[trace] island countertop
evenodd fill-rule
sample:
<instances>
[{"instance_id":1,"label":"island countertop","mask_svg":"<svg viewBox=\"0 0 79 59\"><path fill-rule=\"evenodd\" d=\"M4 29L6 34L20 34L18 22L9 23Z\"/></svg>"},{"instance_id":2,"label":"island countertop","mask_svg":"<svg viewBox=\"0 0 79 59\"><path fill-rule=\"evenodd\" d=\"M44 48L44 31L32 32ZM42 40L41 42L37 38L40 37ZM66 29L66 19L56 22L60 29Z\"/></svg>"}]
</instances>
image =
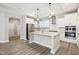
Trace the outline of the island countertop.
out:
<instances>
[{"instance_id":1,"label":"island countertop","mask_svg":"<svg viewBox=\"0 0 79 59\"><path fill-rule=\"evenodd\" d=\"M55 36L59 34L58 32L48 32L42 31L44 32L40 31L34 31L36 32L31 32L31 34L35 34L42 35L51 36Z\"/></svg>"}]
</instances>

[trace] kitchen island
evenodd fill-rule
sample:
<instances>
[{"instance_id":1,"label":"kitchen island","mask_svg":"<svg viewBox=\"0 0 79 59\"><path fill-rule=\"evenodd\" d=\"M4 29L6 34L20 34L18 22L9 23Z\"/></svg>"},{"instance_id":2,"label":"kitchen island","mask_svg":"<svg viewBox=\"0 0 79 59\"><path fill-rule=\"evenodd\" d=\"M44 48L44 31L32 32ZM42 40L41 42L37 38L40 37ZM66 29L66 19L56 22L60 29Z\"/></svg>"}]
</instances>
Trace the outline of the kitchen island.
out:
<instances>
[{"instance_id":1,"label":"kitchen island","mask_svg":"<svg viewBox=\"0 0 79 59\"><path fill-rule=\"evenodd\" d=\"M31 32L30 34L30 38L29 43L32 43L33 42L41 45L47 47L51 49L51 53L54 54L55 54L55 53L58 49L60 45L60 36L58 32L47 32L37 31L35 32Z\"/></svg>"}]
</instances>

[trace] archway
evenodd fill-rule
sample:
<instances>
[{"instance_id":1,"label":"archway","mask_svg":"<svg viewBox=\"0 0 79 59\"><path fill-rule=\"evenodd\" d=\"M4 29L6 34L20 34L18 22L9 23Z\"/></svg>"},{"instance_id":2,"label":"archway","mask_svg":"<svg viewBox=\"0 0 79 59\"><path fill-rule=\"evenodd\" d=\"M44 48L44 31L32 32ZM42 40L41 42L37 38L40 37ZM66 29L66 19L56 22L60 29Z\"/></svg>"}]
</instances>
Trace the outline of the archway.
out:
<instances>
[{"instance_id":1,"label":"archway","mask_svg":"<svg viewBox=\"0 0 79 59\"><path fill-rule=\"evenodd\" d=\"M20 39L20 19L19 19L15 17L10 17L9 20L9 38L10 42L12 40Z\"/></svg>"}]
</instances>

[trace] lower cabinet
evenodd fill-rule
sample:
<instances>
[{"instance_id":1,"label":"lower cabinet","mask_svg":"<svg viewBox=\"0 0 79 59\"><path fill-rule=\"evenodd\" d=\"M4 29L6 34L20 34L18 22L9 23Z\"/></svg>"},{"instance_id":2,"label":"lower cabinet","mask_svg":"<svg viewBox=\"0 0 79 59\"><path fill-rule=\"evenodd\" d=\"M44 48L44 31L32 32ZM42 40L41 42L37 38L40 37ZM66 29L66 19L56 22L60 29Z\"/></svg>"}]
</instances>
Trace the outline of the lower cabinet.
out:
<instances>
[{"instance_id":1,"label":"lower cabinet","mask_svg":"<svg viewBox=\"0 0 79 59\"><path fill-rule=\"evenodd\" d=\"M77 45L79 48L79 34L77 34Z\"/></svg>"},{"instance_id":2,"label":"lower cabinet","mask_svg":"<svg viewBox=\"0 0 79 59\"><path fill-rule=\"evenodd\" d=\"M55 54L58 49L59 49L60 45L60 35L59 34L52 36L54 35L50 36L52 35L45 35L32 33L31 32L30 39L29 43L32 43L33 42L41 45L47 47L51 49L51 52L49 53ZM53 32L52 34L54 34Z\"/></svg>"}]
</instances>

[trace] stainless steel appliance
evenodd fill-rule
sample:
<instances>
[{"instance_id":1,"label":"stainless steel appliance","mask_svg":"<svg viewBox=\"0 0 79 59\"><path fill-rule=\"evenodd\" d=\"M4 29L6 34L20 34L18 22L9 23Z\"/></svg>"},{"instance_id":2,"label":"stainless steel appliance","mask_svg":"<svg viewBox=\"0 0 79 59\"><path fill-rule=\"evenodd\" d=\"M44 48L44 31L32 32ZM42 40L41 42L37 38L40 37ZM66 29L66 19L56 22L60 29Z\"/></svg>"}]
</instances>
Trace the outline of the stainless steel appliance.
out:
<instances>
[{"instance_id":1,"label":"stainless steel appliance","mask_svg":"<svg viewBox=\"0 0 79 59\"><path fill-rule=\"evenodd\" d=\"M34 32L34 24L26 23L26 39L29 40L30 39L29 34L32 32Z\"/></svg>"},{"instance_id":2,"label":"stainless steel appliance","mask_svg":"<svg viewBox=\"0 0 79 59\"><path fill-rule=\"evenodd\" d=\"M72 39L76 39L76 26L65 26L65 38Z\"/></svg>"}]
</instances>

